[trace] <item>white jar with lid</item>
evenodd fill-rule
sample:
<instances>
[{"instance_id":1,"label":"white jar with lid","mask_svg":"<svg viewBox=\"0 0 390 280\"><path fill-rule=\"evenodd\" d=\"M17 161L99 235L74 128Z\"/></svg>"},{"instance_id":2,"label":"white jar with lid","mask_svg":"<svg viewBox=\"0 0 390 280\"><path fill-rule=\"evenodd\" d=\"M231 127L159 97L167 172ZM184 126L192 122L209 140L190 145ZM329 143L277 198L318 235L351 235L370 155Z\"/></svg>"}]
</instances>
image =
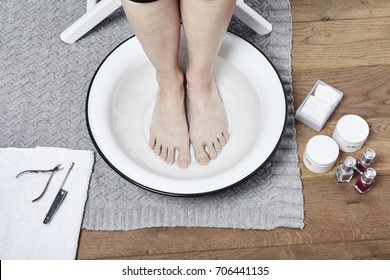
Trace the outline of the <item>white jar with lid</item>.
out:
<instances>
[{"instance_id":1,"label":"white jar with lid","mask_svg":"<svg viewBox=\"0 0 390 280\"><path fill-rule=\"evenodd\" d=\"M335 141L336 141L338 145L340 150L344 152L353 152L357 151L362 147L368 136L369 132L369 127L367 123L364 119L359 116L350 114L352 115L347 115L342 117L338 122L332 136Z\"/></svg>"},{"instance_id":2,"label":"white jar with lid","mask_svg":"<svg viewBox=\"0 0 390 280\"><path fill-rule=\"evenodd\" d=\"M330 137L323 135L313 136L308 142L303 156L303 161L306 167L311 171L315 173L325 173L331 170L335 163L338 157L339 153L339 148L336 142Z\"/></svg>"}]
</instances>

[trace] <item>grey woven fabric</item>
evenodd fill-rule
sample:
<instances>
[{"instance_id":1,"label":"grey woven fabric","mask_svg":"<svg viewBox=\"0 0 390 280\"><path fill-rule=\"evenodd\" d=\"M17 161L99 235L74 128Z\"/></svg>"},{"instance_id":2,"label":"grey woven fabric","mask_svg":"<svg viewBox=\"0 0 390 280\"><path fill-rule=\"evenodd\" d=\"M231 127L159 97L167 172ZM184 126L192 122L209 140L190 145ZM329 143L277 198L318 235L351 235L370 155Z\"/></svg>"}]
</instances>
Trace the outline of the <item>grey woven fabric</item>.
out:
<instances>
[{"instance_id":1,"label":"grey woven fabric","mask_svg":"<svg viewBox=\"0 0 390 280\"><path fill-rule=\"evenodd\" d=\"M95 71L106 55L120 43L133 34L121 8L72 46L65 44L59 38L60 33L85 12L85 1L76 0L58 1L24 1L0 0L0 147L12 147L56 146L73 149L90 149L95 151L96 161L91 181L82 228L94 230L126 230L150 227L171 226L191 226L254 229L272 229L278 227L302 228L304 219L302 186L299 173L294 127L291 70L291 14L288 0L251 0L247 3L273 23L274 31L268 36L259 36L233 17L230 29L261 48L278 69L287 93L288 105L288 122L282 142L272 160L258 173L238 186L216 194L197 198L181 198L158 195L136 187L112 171L96 151L87 132L85 116L85 102L89 83Z\"/></svg>"}]
</instances>

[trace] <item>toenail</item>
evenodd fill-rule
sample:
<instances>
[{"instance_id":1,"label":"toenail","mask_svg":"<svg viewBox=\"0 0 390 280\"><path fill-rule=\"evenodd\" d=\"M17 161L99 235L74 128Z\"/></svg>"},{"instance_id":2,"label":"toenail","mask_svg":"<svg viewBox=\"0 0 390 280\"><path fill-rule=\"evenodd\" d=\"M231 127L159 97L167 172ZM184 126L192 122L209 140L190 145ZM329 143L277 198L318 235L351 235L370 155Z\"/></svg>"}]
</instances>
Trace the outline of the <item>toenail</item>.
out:
<instances>
[{"instance_id":1,"label":"toenail","mask_svg":"<svg viewBox=\"0 0 390 280\"><path fill-rule=\"evenodd\" d=\"M181 160L179 164L181 165L179 166L183 168L188 166L188 161L186 160Z\"/></svg>"},{"instance_id":2,"label":"toenail","mask_svg":"<svg viewBox=\"0 0 390 280\"><path fill-rule=\"evenodd\" d=\"M203 164L207 164L208 160L204 157L201 157L199 160L200 163Z\"/></svg>"}]
</instances>

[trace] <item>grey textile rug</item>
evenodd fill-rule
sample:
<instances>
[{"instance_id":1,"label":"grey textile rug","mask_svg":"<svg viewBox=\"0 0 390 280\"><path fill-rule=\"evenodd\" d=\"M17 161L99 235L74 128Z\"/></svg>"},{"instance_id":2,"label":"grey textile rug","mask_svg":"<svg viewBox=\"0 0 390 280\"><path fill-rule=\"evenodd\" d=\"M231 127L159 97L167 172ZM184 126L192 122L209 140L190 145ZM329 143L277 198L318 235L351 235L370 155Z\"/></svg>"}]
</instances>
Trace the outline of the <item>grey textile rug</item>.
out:
<instances>
[{"instance_id":1,"label":"grey textile rug","mask_svg":"<svg viewBox=\"0 0 390 280\"><path fill-rule=\"evenodd\" d=\"M61 42L59 34L84 13L86 1L75 0L59 1L26 1L0 0L0 147L13 147L57 146L72 149L87 149L95 151L95 165L90 184L82 228L94 230L128 230L151 227L195 226L252 229L271 229L279 227L304 228L303 197L297 155L294 126L291 69L291 14L288 0L251 0L246 2L273 24L273 32L266 36L259 36L236 19L232 19L230 30L240 35L262 49L278 70L286 90L288 102L288 121L282 142L271 161L260 171L248 180L233 188L213 195L193 198L170 197L152 193L134 186L114 172L98 154L88 135L85 117L85 103L88 87L96 69L108 53L133 34L121 8L75 44L69 45Z\"/></svg>"}]
</instances>

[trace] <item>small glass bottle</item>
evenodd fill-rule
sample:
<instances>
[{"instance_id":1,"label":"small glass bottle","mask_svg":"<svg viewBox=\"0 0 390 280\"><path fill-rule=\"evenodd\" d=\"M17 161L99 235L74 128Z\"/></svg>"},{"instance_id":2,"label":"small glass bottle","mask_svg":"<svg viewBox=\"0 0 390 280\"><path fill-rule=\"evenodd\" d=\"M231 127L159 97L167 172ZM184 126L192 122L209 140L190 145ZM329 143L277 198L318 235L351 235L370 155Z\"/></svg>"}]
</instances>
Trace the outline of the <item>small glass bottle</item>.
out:
<instances>
[{"instance_id":1,"label":"small glass bottle","mask_svg":"<svg viewBox=\"0 0 390 280\"><path fill-rule=\"evenodd\" d=\"M348 156L344 161L344 162L339 165L336 172L336 178L338 182L350 182L354 174L354 169L356 162L356 160L352 157Z\"/></svg>"},{"instance_id":2,"label":"small glass bottle","mask_svg":"<svg viewBox=\"0 0 390 280\"><path fill-rule=\"evenodd\" d=\"M373 168L370 167L365 170L365 171L357 180L354 186L359 193L362 194L363 194L369 191L373 186L375 182L376 172Z\"/></svg>"},{"instance_id":3,"label":"small glass bottle","mask_svg":"<svg viewBox=\"0 0 390 280\"><path fill-rule=\"evenodd\" d=\"M355 167L356 170L361 174L363 174L365 170L373 165L375 158L376 154L374 150L369 148L364 152L364 153L357 161Z\"/></svg>"}]
</instances>

